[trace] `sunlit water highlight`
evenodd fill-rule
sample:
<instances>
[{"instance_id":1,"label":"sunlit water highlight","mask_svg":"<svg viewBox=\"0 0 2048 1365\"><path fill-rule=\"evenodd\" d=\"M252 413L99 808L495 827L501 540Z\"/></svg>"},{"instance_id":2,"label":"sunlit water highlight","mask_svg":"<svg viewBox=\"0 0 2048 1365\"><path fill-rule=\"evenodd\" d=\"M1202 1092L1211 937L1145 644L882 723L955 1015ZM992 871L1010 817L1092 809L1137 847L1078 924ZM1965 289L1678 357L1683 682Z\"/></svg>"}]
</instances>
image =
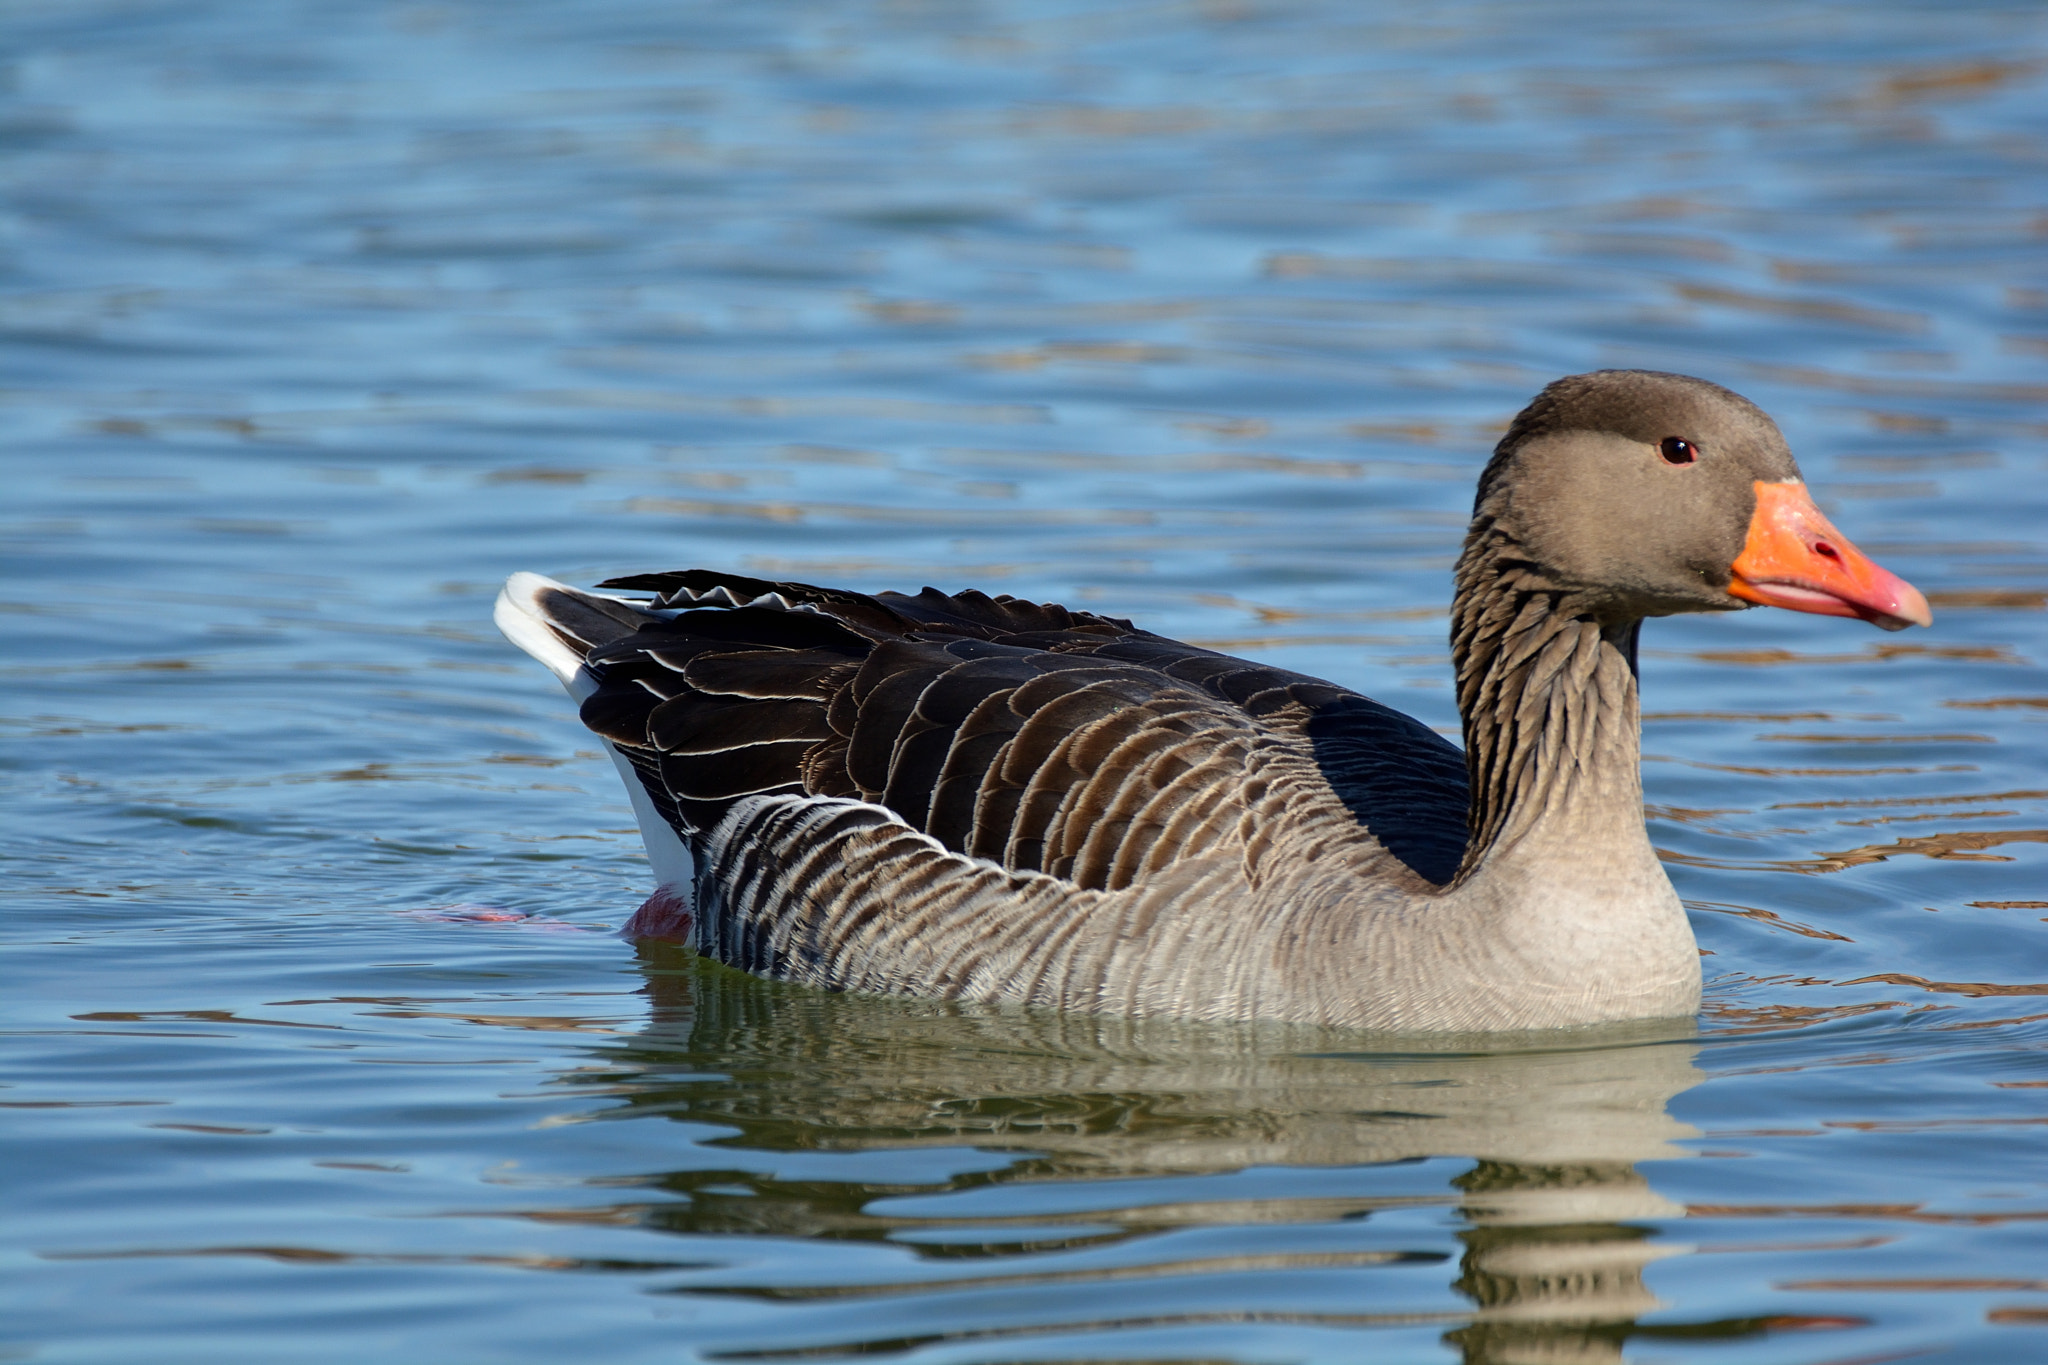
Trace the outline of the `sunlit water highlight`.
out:
<instances>
[{"instance_id":1,"label":"sunlit water highlight","mask_svg":"<svg viewBox=\"0 0 2048 1365\"><path fill-rule=\"evenodd\" d=\"M0 324L7 783L2 1357L53 1361L730 1360L2031 1361L2048 1358L2048 677L2045 673L2048 19L2035 4L1082 4L165 4L64 0L0 14ZM575 579L692 563L866 587L968 586L1078 604L1351 685L1452 728L1443 608L1473 476L1506 417L1551 376L1616 363L1705 374L1777 415L1831 517L1934 601L1935 629L1898 636L1785 612L1652 623L1644 636L1645 778L1653 832L1711 956L1699 1028L1429 1041L1049 1017L835 997L763 983L611 936L647 887L625 799L555 686L489 630L490 593L515 568Z\"/></svg>"}]
</instances>

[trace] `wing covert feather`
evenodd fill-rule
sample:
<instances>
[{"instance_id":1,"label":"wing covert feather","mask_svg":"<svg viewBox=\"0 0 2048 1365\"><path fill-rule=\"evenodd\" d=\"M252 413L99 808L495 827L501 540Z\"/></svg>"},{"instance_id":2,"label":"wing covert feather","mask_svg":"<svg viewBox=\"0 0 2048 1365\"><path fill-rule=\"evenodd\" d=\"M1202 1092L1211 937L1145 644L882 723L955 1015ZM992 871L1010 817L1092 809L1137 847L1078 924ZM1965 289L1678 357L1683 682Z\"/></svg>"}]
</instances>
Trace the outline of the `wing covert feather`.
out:
<instances>
[{"instance_id":1,"label":"wing covert feather","mask_svg":"<svg viewBox=\"0 0 2048 1365\"><path fill-rule=\"evenodd\" d=\"M581 643L598 686L582 707L587 725L619 746L688 838L700 838L735 805L759 796L857 798L881 808L942 850L995 864L1003 874L1049 873L1071 889L1129 889L1186 860L1237 850L1254 861L1286 831L1271 827L1248 839L1245 812L1263 801L1261 820L1286 824L1293 806L1266 800L1260 756L1284 751L1307 760L1323 782L1311 823L1387 849L1426 880L1442 884L1454 873L1465 839L1464 755L1418 722L1328 682L1148 634L1118 619L979 593L864 594L695 570L614 580L609 585L659 593L647 608L564 590L550 594L550 626ZM750 889L791 880L751 855L732 866ZM779 939L746 949L780 958L790 947Z\"/></svg>"}]
</instances>

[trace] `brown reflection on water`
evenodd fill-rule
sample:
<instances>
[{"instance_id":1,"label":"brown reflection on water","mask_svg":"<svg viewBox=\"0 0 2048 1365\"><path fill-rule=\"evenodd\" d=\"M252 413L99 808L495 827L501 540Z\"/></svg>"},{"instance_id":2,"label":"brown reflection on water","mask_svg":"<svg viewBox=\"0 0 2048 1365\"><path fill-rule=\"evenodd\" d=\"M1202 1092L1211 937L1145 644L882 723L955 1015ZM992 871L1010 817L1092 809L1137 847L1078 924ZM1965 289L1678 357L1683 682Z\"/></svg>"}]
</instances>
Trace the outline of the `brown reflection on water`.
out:
<instances>
[{"instance_id":1,"label":"brown reflection on water","mask_svg":"<svg viewBox=\"0 0 2048 1365\"><path fill-rule=\"evenodd\" d=\"M1684 300L1763 316L1825 321L1885 332L1922 333L1931 329L1931 320L1924 314L1900 310L1878 309L1841 300L1767 295L1725 287L1696 284L1674 284L1674 292Z\"/></svg>"},{"instance_id":2,"label":"brown reflection on water","mask_svg":"<svg viewBox=\"0 0 2048 1365\"><path fill-rule=\"evenodd\" d=\"M1730 870L1775 871L1825 875L1909 855L1944 861L1979 862L2014 862L2013 856L1980 851L2010 843L2048 843L2048 830L1966 830L1900 838L1888 844L1868 845L1806 859L1762 860L1750 861L1706 858L1664 849L1655 850L1663 861L1685 866Z\"/></svg>"},{"instance_id":3,"label":"brown reflection on water","mask_svg":"<svg viewBox=\"0 0 2048 1365\"><path fill-rule=\"evenodd\" d=\"M1840 852L1826 853L1808 862L1791 861L1777 865L1787 870L1806 872L1834 872L1909 855L1947 861L2014 861L2010 855L1984 853L1980 850L2011 843L2048 843L2048 830L2013 830L1983 831L1965 830L1921 836L1902 837L1890 844L1865 846Z\"/></svg>"},{"instance_id":4,"label":"brown reflection on water","mask_svg":"<svg viewBox=\"0 0 2048 1365\"><path fill-rule=\"evenodd\" d=\"M2048 591L1971 589L1967 590L1938 591L1929 595L1930 605L1946 608L2025 610L2040 610L2048 606Z\"/></svg>"},{"instance_id":5,"label":"brown reflection on water","mask_svg":"<svg viewBox=\"0 0 2048 1365\"><path fill-rule=\"evenodd\" d=\"M2005 984L1986 982L1935 981L1916 975L1900 973L1882 973L1837 983L1847 986L1874 982L1878 983L1914 986L1931 992L1962 995L1974 998L2001 996L2048 995L2048 983Z\"/></svg>"},{"instance_id":6,"label":"brown reflection on water","mask_svg":"<svg viewBox=\"0 0 2048 1365\"><path fill-rule=\"evenodd\" d=\"M1803 1029L1851 1018L1905 1008L1901 1001L1860 1002L1853 1004L1826 1006L1795 1005L1778 1003L1755 1005L1708 998L1701 1013L1713 1036L1730 1037ZM1779 978L1769 984L1794 985L1828 985L1833 983L1813 978L1794 980ZM1799 1067L1781 1068L1794 1071Z\"/></svg>"},{"instance_id":7,"label":"brown reflection on water","mask_svg":"<svg viewBox=\"0 0 2048 1365\"><path fill-rule=\"evenodd\" d=\"M1977 771L1975 765L1954 764L1911 766L1884 766L1849 768L1802 768L1720 764L1665 755L1644 753L1643 762L1672 763L1701 770L1764 777L1840 777L1857 778L1885 775L1908 775L1935 772L1962 772Z\"/></svg>"},{"instance_id":8,"label":"brown reflection on water","mask_svg":"<svg viewBox=\"0 0 2048 1365\"><path fill-rule=\"evenodd\" d=\"M1915 644L1873 644L1857 652L1835 653L1802 652L1779 648L1736 650L1702 650L1680 655L1705 662L1765 667L1804 664L1852 664L1908 658L1942 659L1963 662L1985 662L2007 664L2022 664L2029 662L2005 645L1968 646L1934 646ZM1645 656L1674 657L1669 652L1644 650Z\"/></svg>"},{"instance_id":9,"label":"brown reflection on water","mask_svg":"<svg viewBox=\"0 0 2048 1365\"><path fill-rule=\"evenodd\" d=\"M53 1261L110 1260L204 1257L255 1258L282 1264L321 1266L476 1266L532 1270L645 1274L657 1271L683 1271L703 1268L705 1263L685 1261L648 1261L564 1256L408 1253L364 1253L295 1245L227 1245L215 1246L99 1251L60 1251L39 1253L40 1259Z\"/></svg>"},{"instance_id":10,"label":"brown reflection on water","mask_svg":"<svg viewBox=\"0 0 2048 1365\"><path fill-rule=\"evenodd\" d=\"M1706 1203L1687 1204L1687 1215L1697 1218L1785 1218L1802 1220L1834 1218L1974 1226L1992 1226L2009 1223L2028 1223L2048 1220L2048 1210L2029 1210L2010 1213L1965 1213L1930 1210L1913 1203L1883 1204L1872 1203L1834 1204L1727 1205Z\"/></svg>"},{"instance_id":11,"label":"brown reflection on water","mask_svg":"<svg viewBox=\"0 0 2048 1365\"><path fill-rule=\"evenodd\" d=\"M1854 942L1848 936L1821 929L1817 927L1789 920L1769 910L1732 904L1689 899L1684 902L1689 909L1736 916L1753 920L1803 937L1844 942Z\"/></svg>"},{"instance_id":12,"label":"brown reflection on water","mask_svg":"<svg viewBox=\"0 0 2048 1365\"><path fill-rule=\"evenodd\" d=\"M1821 801L1775 803L1766 809L1861 809L1894 807L1947 806L2043 799L2048 797L2048 790L2017 790L1976 795L1921 795L1900 797L1840 799Z\"/></svg>"},{"instance_id":13,"label":"brown reflection on water","mask_svg":"<svg viewBox=\"0 0 2048 1365\"><path fill-rule=\"evenodd\" d=\"M1943 733L1938 734L1869 735L1790 734L1763 734L1752 737L1758 742L1774 742L1816 744L1875 744L1988 743L1998 742L1992 736L1970 733Z\"/></svg>"}]
</instances>

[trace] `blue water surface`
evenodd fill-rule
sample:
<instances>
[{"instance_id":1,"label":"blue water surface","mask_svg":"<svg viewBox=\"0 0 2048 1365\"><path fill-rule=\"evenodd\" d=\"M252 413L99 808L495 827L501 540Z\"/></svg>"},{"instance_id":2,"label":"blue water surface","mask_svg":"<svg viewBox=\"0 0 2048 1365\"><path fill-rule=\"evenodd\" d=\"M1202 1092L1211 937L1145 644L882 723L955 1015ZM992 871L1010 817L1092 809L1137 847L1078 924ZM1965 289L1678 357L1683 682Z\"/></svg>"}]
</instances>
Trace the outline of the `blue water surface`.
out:
<instances>
[{"instance_id":1,"label":"blue water surface","mask_svg":"<svg viewBox=\"0 0 2048 1365\"><path fill-rule=\"evenodd\" d=\"M2048 12L2036 3L1217 0L1108 3L19 0L0 9L0 636L5 1065L0 1080L0 1359L67 1362L734 1360L1797 1363L2048 1360ZM491 596L514 569L572 580L693 564L870 589L934 584L1063 601L1351 685L1453 729L1444 611L1474 475L1508 417L1553 376L1614 364L1694 372L1745 392L1780 419L1824 507L1865 550L1928 591L1936 626L1904 635L1784 611L1652 622L1643 653L1650 828L1710 955L1699 1024L1477 1043L1089 1019L816 994L615 937L650 880L623 790L556 685L490 628Z\"/></svg>"}]
</instances>

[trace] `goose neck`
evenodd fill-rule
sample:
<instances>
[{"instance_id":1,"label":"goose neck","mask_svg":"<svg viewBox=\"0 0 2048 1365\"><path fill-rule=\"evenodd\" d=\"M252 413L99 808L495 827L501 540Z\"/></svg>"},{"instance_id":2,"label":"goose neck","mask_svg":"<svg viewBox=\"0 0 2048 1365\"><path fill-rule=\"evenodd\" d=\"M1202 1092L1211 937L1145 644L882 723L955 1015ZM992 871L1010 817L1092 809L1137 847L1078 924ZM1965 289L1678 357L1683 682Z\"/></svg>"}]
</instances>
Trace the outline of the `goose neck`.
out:
<instances>
[{"instance_id":1,"label":"goose neck","mask_svg":"<svg viewBox=\"0 0 2048 1365\"><path fill-rule=\"evenodd\" d=\"M1649 853L1642 821L1636 647L1640 619L1604 620L1589 598L1547 582L1498 532L1469 544L1459 570L1452 643L1470 782L1467 850L1457 878L1461 883L1512 848L1565 849L1575 858L1597 857L1615 845Z\"/></svg>"}]
</instances>

